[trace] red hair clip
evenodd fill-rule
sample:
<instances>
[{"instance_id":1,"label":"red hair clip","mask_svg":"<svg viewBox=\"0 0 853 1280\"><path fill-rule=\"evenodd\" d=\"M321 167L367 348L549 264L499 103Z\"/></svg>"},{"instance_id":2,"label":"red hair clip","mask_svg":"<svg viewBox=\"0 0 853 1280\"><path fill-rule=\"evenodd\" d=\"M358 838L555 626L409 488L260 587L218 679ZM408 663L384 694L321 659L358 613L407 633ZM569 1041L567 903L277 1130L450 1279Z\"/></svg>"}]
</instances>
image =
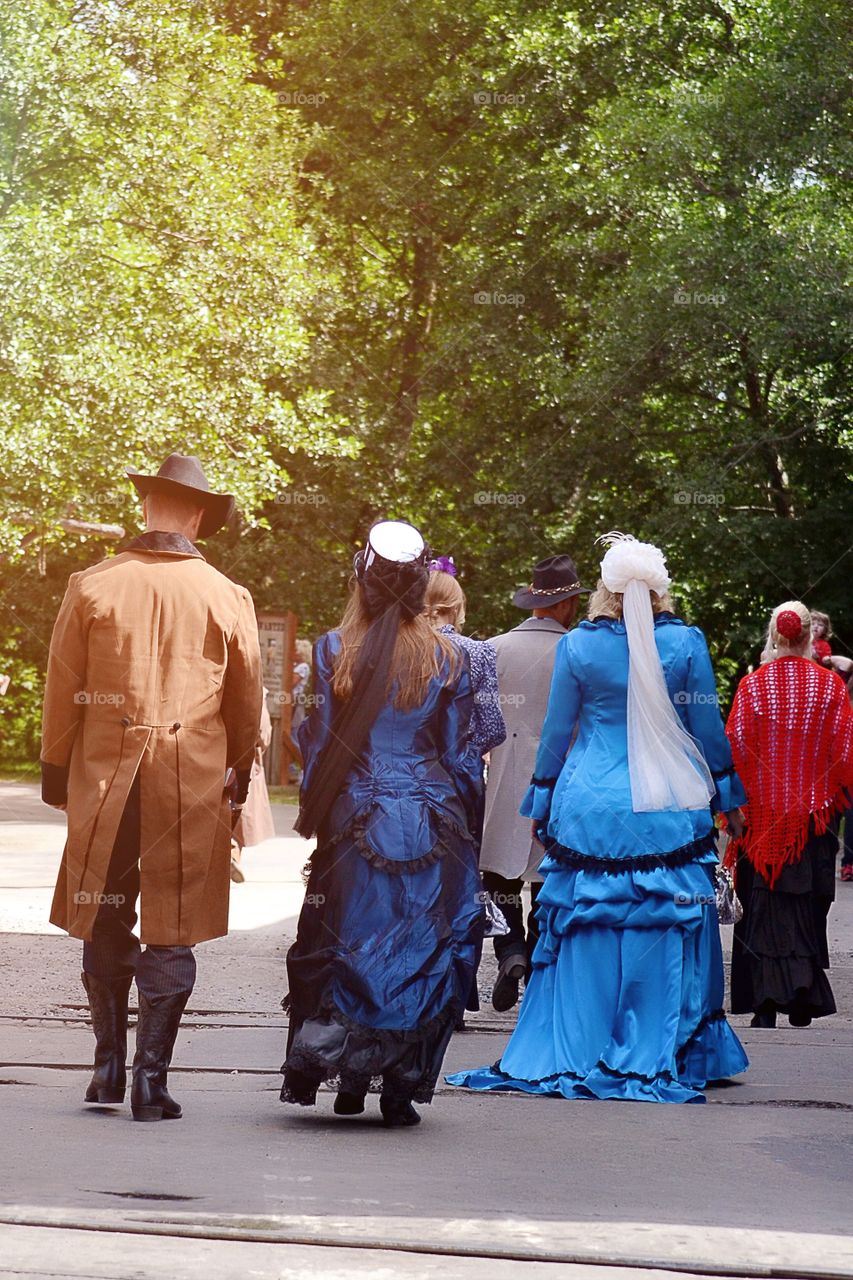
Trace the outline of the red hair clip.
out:
<instances>
[{"instance_id":1,"label":"red hair clip","mask_svg":"<svg viewBox=\"0 0 853 1280\"><path fill-rule=\"evenodd\" d=\"M776 619L776 628L780 635L790 642L795 642L802 638L803 632L803 624L799 615L794 610L783 610Z\"/></svg>"}]
</instances>

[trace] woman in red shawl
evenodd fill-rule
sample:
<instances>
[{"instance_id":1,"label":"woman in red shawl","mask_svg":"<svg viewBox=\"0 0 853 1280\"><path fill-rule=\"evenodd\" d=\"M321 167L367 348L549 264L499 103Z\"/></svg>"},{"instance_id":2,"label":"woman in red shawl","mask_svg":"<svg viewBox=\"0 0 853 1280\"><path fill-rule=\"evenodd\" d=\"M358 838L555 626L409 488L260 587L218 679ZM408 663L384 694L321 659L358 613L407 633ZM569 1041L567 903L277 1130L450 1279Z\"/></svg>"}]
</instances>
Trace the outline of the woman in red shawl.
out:
<instances>
[{"instance_id":1,"label":"woman in red shawl","mask_svg":"<svg viewBox=\"0 0 853 1280\"><path fill-rule=\"evenodd\" d=\"M838 841L829 827L834 816L848 806L847 788L853 787L853 713L844 683L838 675L810 660L812 639L810 612L799 602L787 602L773 611L761 666L740 682L727 725L735 766L747 792L744 834L730 843L727 861L736 867L736 887L745 911L735 930L732 965L732 1012L753 1012L752 1026L775 1027L777 1010L787 1013L792 1026L807 1026L813 1018L835 1013L835 1002L825 970L829 965L825 920L834 894L834 869Z\"/></svg>"}]
</instances>

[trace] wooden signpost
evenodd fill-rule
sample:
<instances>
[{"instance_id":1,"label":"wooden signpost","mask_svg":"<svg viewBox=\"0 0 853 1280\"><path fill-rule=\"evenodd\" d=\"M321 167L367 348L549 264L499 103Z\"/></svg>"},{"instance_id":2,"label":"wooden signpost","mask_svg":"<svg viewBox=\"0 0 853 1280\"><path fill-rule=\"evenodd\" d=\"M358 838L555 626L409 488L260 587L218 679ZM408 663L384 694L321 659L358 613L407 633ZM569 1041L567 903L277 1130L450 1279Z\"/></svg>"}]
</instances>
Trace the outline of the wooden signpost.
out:
<instances>
[{"instance_id":1,"label":"wooden signpost","mask_svg":"<svg viewBox=\"0 0 853 1280\"><path fill-rule=\"evenodd\" d=\"M291 781L289 767L292 763L301 766L301 758L291 736L291 727L293 704L293 669L295 661L295 647L298 618L293 612L262 612L257 615L262 663L262 679L267 692L267 705L273 724L273 732L270 748L266 755L266 776L271 784L284 785Z\"/></svg>"}]
</instances>

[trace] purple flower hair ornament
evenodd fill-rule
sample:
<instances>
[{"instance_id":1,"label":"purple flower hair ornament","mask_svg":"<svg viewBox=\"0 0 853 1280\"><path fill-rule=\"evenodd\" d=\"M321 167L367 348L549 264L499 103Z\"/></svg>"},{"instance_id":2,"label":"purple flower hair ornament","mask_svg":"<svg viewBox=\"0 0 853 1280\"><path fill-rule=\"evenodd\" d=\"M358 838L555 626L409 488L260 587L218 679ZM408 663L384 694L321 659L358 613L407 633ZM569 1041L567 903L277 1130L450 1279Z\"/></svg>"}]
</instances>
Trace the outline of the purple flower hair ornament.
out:
<instances>
[{"instance_id":1,"label":"purple flower hair ornament","mask_svg":"<svg viewBox=\"0 0 853 1280\"><path fill-rule=\"evenodd\" d=\"M442 555L430 561L428 567L430 571L435 571L444 572L454 577L457 577L457 570L452 556L448 557Z\"/></svg>"}]
</instances>

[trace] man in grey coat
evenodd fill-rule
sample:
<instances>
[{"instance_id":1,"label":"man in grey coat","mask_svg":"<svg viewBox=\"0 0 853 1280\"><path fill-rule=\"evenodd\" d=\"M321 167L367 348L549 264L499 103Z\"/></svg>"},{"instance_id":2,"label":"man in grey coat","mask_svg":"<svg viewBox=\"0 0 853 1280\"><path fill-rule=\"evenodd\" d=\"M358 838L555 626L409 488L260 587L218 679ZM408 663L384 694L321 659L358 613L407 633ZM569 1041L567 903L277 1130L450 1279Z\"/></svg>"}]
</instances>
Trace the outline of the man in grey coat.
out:
<instances>
[{"instance_id":1,"label":"man in grey coat","mask_svg":"<svg viewBox=\"0 0 853 1280\"><path fill-rule=\"evenodd\" d=\"M556 647L576 616L579 595L589 591L580 584L574 562L567 554L547 558L534 567L532 584L514 593L513 604L532 613L515 629L491 639L497 653L498 682L507 735L505 742L490 753L480 864L484 885L505 915L511 932L493 940L500 969L491 1000L496 1011L512 1009L518 1000L519 982L526 974L538 933L535 920L535 903L541 878L537 869L543 855L542 846L532 837L530 820L519 815L519 807L533 775L536 756L548 702ZM525 882L531 883L531 910L525 930L521 891Z\"/></svg>"}]
</instances>

